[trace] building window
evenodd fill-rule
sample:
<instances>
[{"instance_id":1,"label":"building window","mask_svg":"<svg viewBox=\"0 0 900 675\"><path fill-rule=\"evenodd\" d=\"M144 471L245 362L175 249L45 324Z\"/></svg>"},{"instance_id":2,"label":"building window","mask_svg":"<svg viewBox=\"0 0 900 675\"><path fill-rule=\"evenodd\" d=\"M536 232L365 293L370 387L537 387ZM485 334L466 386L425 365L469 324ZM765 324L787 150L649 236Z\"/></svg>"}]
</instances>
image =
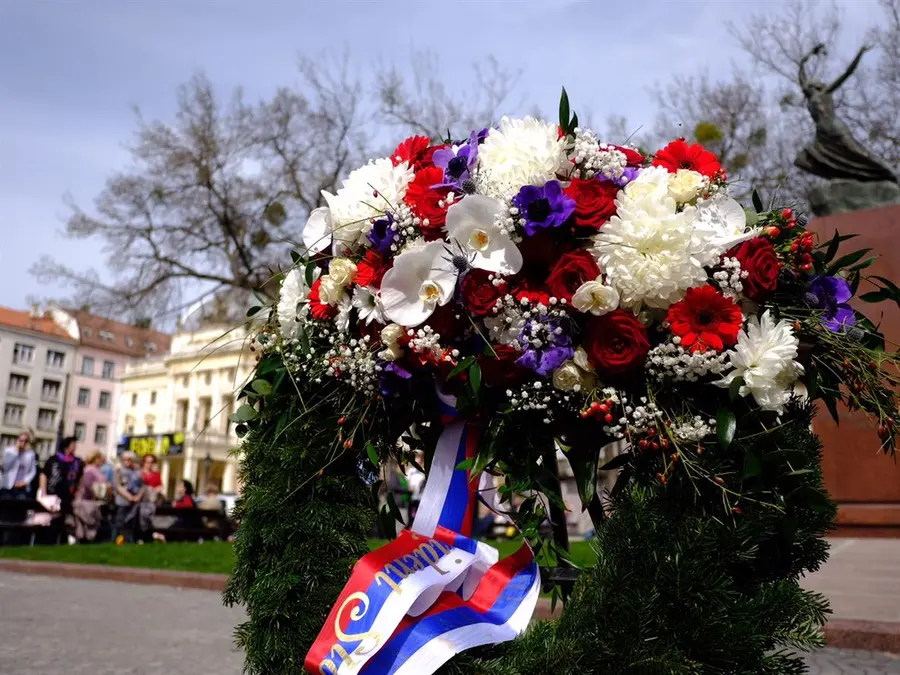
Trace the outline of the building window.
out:
<instances>
[{"instance_id":1,"label":"building window","mask_svg":"<svg viewBox=\"0 0 900 675\"><path fill-rule=\"evenodd\" d=\"M134 425L129 425L126 430L126 433L129 435L133 435L135 430L135 429Z\"/></svg>"},{"instance_id":2,"label":"building window","mask_svg":"<svg viewBox=\"0 0 900 675\"><path fill-rule=\"evenodd\" d=\"M84 327L82 330L83 335L88 337L92 335L92 329L89 327Z\"/></svg>"},{"instance_id":3,"label":"building window","mask_svg":"<svg viewBox=\"0 0 900 675\"><path fill-rule=\"evenodd\" d=\"M77 406L89 406L90 402L90 390L86 388L79 388L78 392L77 401Z\"/></svg>"},{"instance_id":4,"label":"building window","mask_svg":"<svg viewBox=\"0 0 900 675\"><path fill-rule=\"evenodd\" d=\"M37 423L38 429L45 430L51 430L54 428L56 421L56 411L48 409L39 409Z\"/></svg>"},{"instance_id":5,"label":"building window","mask_svg":"<svg viewBox=\"0 0 900 675\"><path fill-rule=\"evenodd\" d=\"M211 384L212 374L211 376L211 371L207 371L205 374L204 379L206 385L210 385Z\"/></svg>"},{"instance_id":6,"label":"building window","mask_svg":"<svg viewBox=\"0 0 900 675\"><path fill-rule=\"evenodd\" d=\"M86 434L86 427L84 423L80 422L76 422L74 425L74 434L75 438L79 441L84 441Z\"/></svg>"},{"instance_id":7,"label":"building window","mask_svg":"<svg viewBox=\"0 0 900 675\"><path fill-rule=\"evenodd\" d=\"M52 402L57 402L60 400L61 386L61 382L54 380L44 379L42 385L42 391L41 396L43 401Z\"/></svg>"},{"instance_id":8,"label":"building window","mask_svg":"<svg viewBox=\"0 0 900 675\"><path fill-rule=\"evenodd\" d=\"M115 375L115 363L111 361L103 361L102 377L105 379L114 379Z\"/></svg>"},{"instance_id":9,"label":"building window","mask_svg":"<svg viewBox=\"0 0 900 675\"><path fill-rule=\"evenodd\" d=\"M99 408L105 410L110 409L111 397L111 393L106 391L101 391L99 395Z\"/></svg>"},{"instance_id":10,"label":"building window","mask_svg":"<svg viewBox=\"0 0 900 675\"><path fill-rule=\"evenodd\" d=\"M155 343L151 342L145 342L144 345L144 349L149 352L156 352L157 350L157 346Z\"/></svg>"},{"instance_id":11,"label":"building window","mask_svg":"<svg viewBox=\"0 0 900 675\"><path fill-rule=\"evenodd\" d=\"M131 405L132 407L136 407L138 402L138 394L136 393L132 393L131 398Z\"/></svg>"},{"instance_id":12,"label":"building window","mask_svg":"<svg viewBox=\"0 0 900 675\"><path fill-rule=\"evenodd\" d=\"M53 350L48 350L46 358L46 365L48 368L63 369L65 362L65 353Z\"/></svg>"},{"instance_id":13,"label":"building window","mask_svg":"<svg viewBox=\"0 0 900 675\"><path fill-rule=\"evenodd\" d=\"M155 405L157 400L157 392L155 391L151 391L150 396L150 403L151 405Z\"/></svg>"},{"instance_id":14,"label":"building window","mask_svg":"<svg viewBox=\"0 0 900 675\"><path fill-rule=\"evenodd\" d=\"M146 427L146 432L148 435L154 433L154 425L152 424L147 424Z\"/></svg>"},{"instance_id":15,"label":"building window","mask_svg":"<svg viewBox=\"0 0 900 675\"><path fill-rule=\"evenodd\" d=\"M111 332L102 330L98 332L98 336L103 340L108 341L114 341L115 335Z\"/></svg>"},{"instance_id":16,"label":"building window","mask_svg":"<svg viewBox=\"0 0 900 675\"><path fill-rule=\"evenodd\" d=\"M107 437L107 427L104 425L97 425L95 429L94 442L98 444L102 444L106 443Z\"/></svg>"},{"instance_id":17,"label":"building window","mask_svg":"<svg viewBox=\"0 0 900 675\"><path fill-rule=\"evenodd\" d=\"M4 424L12 426L21 426L24 415L25 406L21 405L7 403L4 410Z\"/></svg>"},{"instance_id":18,"label":"building window","mask_svg":"<svg viewBox=\"0 0 900 675\"><path fill-rule=\"evenodd\" d=\"M232 384L234 383L235 373L235 369L233 368L229 368L226 372L227 381Z\"/></svg>"},{"instance_id":19,"label":"building window","mask_svg":"<svg viewBox=\"0 0 900 675\"><path fill-rule=\"evenodd\" d=\"M10 377L8 387L8 394L23 396L27 395L28 385L29 380L28 376L16 374L11 374Z\"/></svg>"},{"instance_id":20,"label":"building window","mask_svg":"<svg viewBox=\"0 0 900 675\"><path fill-rule=\"evenodd\" d=\"M24 365L32 364L34 357L34 346L20 343L16 343L14 348L13 361L15 364Z\"/></svg>"},{"instance_id":21,"label":"building window","mask_svg":"<svg viewBox=\"0 0 900 675\"><path fill-rule=\"evenodd\" d=\"M94 372L94 359L90 357L83 357L81 371L82 375L92 376Z\"/></svg>"},{"instance_id":22,"label":"building window","mask_svg":"<svg viewBox=\"0 0 900 675\"><path fill-rule=\"evenodd\" d=\"M128 336L126 336L125 341L125 343L127 347L131 347L134 345L134 341L132 337Z\"/></svg>"},{"instance_id":23,"label":"building window","mask_svg":"<svg viewBox=\"0 0 900 675\"><path fill-rule=\"evenodd\" d=\"M178 401L176 409L176 430L183 430L187 429L187 422L189 406L189 401L186 399L182 399Z\"/></svg>"},{"instance_id":24,"label":"building window","mask_svg":"<svg viewBox=\"0 0 900 675\"><path fill-rule=\"evenodd\" d=\"M54 444L54 439L37 439L34 443L34 449L39 458L43 458L47 457L52 453Z\"/></svg>"},{"instance_id":25,"label":"building window","mask_svg":"<svg viewBox=\"0 0 900 675\"><path fill-rule=\"evenodd\" d=\"M187 375L182 377L182 387L186 387L185 388L189 386L189 378Z\"/></svg>"}]
</instances>

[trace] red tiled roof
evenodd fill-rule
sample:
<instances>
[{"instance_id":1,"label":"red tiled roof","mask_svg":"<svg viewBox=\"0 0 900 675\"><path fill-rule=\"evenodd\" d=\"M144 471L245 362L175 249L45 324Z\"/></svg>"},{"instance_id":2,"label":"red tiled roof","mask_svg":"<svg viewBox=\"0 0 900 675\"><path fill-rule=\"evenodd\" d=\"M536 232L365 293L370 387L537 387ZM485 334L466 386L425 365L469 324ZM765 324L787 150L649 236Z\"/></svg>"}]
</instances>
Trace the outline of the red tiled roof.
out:
<instances>
[{"instance_id":1,"label":"red tiled roof","mask_svg":"<svg viewBox=\"0 0 900 675\"><path fill-rule=\"evenodd\" d=\"M33 332L72 342L74 341L63 328L59 326L48 316L33 317L29 311L16 310L0 306L0 326L8 327Z\"/></svg>"},{"instance_id":2,"label":"red tiled roof","mask_svg":"<svg viewBox=\"0 0 900 675\"><path fill-rule=\"evenodd\" d=\"M172 336L161 332L93 315L81 310L65 310L78 321L82 345L135 357L141 357L168 352Z\"/></svg>"}]
</instances>

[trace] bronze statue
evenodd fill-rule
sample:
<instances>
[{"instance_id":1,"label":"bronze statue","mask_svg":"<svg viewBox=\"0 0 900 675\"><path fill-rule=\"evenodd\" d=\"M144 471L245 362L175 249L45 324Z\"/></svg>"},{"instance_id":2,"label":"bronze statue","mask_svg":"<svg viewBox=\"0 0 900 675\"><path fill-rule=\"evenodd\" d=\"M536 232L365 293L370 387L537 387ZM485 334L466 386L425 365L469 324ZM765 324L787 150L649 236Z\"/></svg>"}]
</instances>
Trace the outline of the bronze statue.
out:
<instances>
[{"instance_id":1,"label":"bronze statue","mask_svg":"<svg viewBox=\"0 0 900 675\"><path fill-rule=\"evenodd\" d=\"M835 114L833 94L856 70L864 53L870 50L871 46L863 46L843 74L830 85L815 80L811 81L807 75L805 65L811 57L824 53L826 47L820 43L800 61L799 83L806 98L808 109L816 125L814 140L801 151L795 160L795 165L806 172L828 179L848 179L867 182L882 181L898 182L897 176L892 168L872 155L865 147L854 138L849 128Z\"/></svg>"}]
</instances>

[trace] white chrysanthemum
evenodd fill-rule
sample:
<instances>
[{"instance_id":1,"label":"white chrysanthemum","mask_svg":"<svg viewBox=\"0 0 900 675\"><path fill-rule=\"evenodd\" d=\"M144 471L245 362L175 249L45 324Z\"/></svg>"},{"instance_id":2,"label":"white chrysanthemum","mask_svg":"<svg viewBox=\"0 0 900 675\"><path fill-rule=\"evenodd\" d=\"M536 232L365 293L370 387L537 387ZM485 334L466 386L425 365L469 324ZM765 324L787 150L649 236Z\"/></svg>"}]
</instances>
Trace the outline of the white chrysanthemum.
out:
<instances>
[{"instance_id":1,"label":"white chrysanthemum","mask_svg":"<svg viewBox=\"0 0 900 675\"><path fill-rule=\"evenodd\" d=\"M414 174L413 170L404 162L395 167L390 160L384 158L371 161L364 166L350 173L335 195L323 190L322 195L328 204L334 239L350 247L363 242L371 226L369 220L383 215L384 211L390 209L400 203Z\"/></svg>"},{"instance_id":2,"label":"white chrysanthemum","mask_svg":"<svg viewBox=\"0 0 900 675\"><path fill-rule=\"evenodd\" d=\"M524 185L541 185L570 169L565 150L565 139L559 139L557 126L530 117L518 118L503 117L498 128L490 130L485 140L479 147L478 155L480 178L486 194L508 199Z\"/></svg>"},{"instance_id":3,"label":"white chrysanthemum","mask_svg":"<svg viewBox=\"0 0 900 675\"><path fill-rule=\"evenodd\" d=\"M278 303L276 310L282 334L287 339L296 337L299 326L298 317L301 321L309 311L306 302L310 289L305 280L305 273L303 269L294 268L287 273L283 279ZM322 270L315 268L313 274L314 281Z\"/></svg>"},{"instance_id":4,"label":"white chrysanthemum","mask_svg":"<svg viewBox=\"0 0 900 675\"><path fill-rule=\"evenodd\" d=\"M722 253L721 245L700 233L695 233L696 208L689 205L679 212L675 201L668 193L668 172L659 166L643 170L616 198L617 212L595 237L594 252L612 287L619 293L619 305L633 310L643 305L661 310L680 300L687 289L707 283L707 274L703 266Z\"/></svg>"},{"instance_id":5,"label":"white chrysanthemum","mask_svg":"<svg viewBox=\"0 0 900 675\"><path fill-rule=\"evenodd\" d=\"M349 330L350 320L350 314L353 307L350 296L345 292L337 303L338 312L334 319L335 325L339 331L346 332Z\"/></svg>"},{"instance_id":6,"label":"white chrysanthemum","mask_svg":"<svg viewBox=\"0 0 900 675\"><path fill-rule=\"evenodd\" d=\"M776 323L767 310L761 317L751 316L744 331L740 333L735 347L727 352L733 370L721 380L716 382L717 386L728 387L737 376L744 379L739 392L742 397L751 394L762 409L781 412L791 394L792 386L803 373L803 367L795 361L798 354L799 339L792 332L790 321L782 320Z\"/></svg>"},{"instance_id":7,"label":"white chrysanthemum","mask_svg":"<svg viewBox=\"0 0 900 675\"><path fill-rule=\"evenodd\" d=\"M367 324L371 323L374 320L380 323L385 323L385 317L380 297L375 294L367 287L357 286L353 290L352 303L353 307L357 309L359 319Z\"/></svg>"}]
</instances>

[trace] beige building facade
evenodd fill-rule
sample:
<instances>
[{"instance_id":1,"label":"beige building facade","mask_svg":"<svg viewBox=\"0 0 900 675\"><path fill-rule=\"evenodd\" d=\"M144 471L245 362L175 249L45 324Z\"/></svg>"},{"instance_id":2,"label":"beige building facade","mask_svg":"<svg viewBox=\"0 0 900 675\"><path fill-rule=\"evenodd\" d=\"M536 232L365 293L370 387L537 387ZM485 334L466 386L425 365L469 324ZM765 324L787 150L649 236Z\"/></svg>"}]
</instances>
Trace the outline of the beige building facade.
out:
<instances>
[{"instance_id":1,"label":"beige building facade","mask_svg":"<svg viewBox=\"0 0 900 675\"><path fill-rule=\"evenodd\" d=\"M199 495L209 483L216 485L224 495L238 492L236 451L240 442L229 419L235 408L234 395L243 385L253 370L254 358L248 347L250 334L245 327L234 328L226 324L207 323L191 330L179 329L173 336L169 353L129 364L125 369L118 416L119 450L131 449L140 454L152 452L160 458L163 484L170 498L179 479L190 480Z\"/></svg>"}]
</instances>

